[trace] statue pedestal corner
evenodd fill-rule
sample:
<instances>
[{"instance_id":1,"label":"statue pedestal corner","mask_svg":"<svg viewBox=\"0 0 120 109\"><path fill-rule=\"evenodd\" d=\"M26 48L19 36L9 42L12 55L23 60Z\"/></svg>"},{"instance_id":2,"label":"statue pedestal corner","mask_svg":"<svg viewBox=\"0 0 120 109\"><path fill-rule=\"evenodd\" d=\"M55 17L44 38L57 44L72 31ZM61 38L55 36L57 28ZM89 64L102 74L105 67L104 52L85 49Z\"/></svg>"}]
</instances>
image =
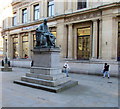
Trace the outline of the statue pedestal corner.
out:
<instances>
[{"instance_id":1,"label":"statue pedestal corner","mask_svg":"<svg viewBox=\"0 0 120 109\"><path fill-rule=\"evenodd\" d=\"M34 49L33 52L33 56L32 61L33 59L33 65L30 70L30 73L26 73L26 75L21 77L21 78L20 82L19 80L16 80L13 82L19 84L36 88L42 89L53 92L57 92L55 93L62 91L64 89L65 89L69 88L78 84L78 82L77 81L73 81L70 77L66 77L66 74L64 73L62 73L62 69L60 67L60 49L58 48L44 48L40 49Z\"/></svg>"}]
</instances>

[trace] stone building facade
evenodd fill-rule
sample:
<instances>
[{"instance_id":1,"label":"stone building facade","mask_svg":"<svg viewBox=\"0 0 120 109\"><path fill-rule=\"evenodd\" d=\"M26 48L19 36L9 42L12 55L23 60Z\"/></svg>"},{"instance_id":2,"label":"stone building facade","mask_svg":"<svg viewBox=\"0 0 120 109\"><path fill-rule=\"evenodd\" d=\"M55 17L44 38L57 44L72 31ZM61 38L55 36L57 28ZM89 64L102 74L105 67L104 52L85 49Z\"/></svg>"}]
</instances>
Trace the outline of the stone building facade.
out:
<instances>
[{"instance_id":1,"label":"stone building facade","mask_svg":"<svg viewBox=\"0 0 120 109\"><path fill-rule=\"evenodd\" d=\"M19 59L24 58L25 54L27 54L30 60L32 58L32 54L31 50L34 48L35 44L35 30L37 26L42 23L44 18L48 18L48 25L50 30L56 37L56 45L60 47L61 49L61 57L66 60L69 60L74 63L76 61L80 63L88 62L89 63L95 62L96 63L102 63L106 62L115 64L117 67L113 68L118 70L118 62L120 59L120 2L116 1L117 2L112 2L115 0L111 0L107 2L101 2L104 0L13 0L12 4L12 8L13 16L8 18L3 21L3 26L2 35L6 37L7 37L7 52L8 58L12 60L15 59ZM4 39L4 53L6 48L6 47L5 37Z\"/></svg>"},{"instance_id":2,"label":"stone building facade","mask_svg":"<svg viewBox=\"0 0 120 109\"><path fill-rule=\"evenodd\" d=\"M1 26L0 28L0 61L3 57L3 38L1 36Z\"/></svg>"}]
</instances>

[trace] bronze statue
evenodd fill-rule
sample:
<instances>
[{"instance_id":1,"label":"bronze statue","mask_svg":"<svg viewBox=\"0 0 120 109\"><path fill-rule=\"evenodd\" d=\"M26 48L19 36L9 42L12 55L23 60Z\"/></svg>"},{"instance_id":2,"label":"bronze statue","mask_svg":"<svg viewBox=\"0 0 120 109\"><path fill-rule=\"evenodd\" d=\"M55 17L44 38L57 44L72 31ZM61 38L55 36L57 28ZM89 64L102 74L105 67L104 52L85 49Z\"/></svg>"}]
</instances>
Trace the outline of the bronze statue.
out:
<instances>
[{"instance_id":1,"label":"bronze statue","mask_svg":"<svg viewBox=\"0 0 120 109\"><path fill-rule=\"evenodd\" d=\"M44 22L41 24L40 25L36 30L36 48L44 48L51 47L55 47L55 39L56 39L54 35L51 33L50 32L47 25L47 19L44 19Z\"/></svg>"}]
</instances>

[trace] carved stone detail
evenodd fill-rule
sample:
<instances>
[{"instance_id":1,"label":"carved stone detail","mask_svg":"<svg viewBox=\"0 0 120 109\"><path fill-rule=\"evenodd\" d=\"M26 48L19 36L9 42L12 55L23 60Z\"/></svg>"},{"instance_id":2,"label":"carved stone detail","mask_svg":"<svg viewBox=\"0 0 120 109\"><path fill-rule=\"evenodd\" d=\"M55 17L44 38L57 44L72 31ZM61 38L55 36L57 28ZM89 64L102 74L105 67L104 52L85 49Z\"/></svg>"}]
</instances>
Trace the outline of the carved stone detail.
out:
<instances>
[{"instance_id":1,"label":"carved stone detail","mask_svg":"<svg viewBox=\"0 0 120 109\"><path fill-rule=\"evenodd\" d=\"M69 22L81 20L86 19L92 18L99 17L101 16L101 12L93 12L95 13L90 13L78 15L73 16L66 18L65 17L65 22Z\"/></svg>"}]
</instances>

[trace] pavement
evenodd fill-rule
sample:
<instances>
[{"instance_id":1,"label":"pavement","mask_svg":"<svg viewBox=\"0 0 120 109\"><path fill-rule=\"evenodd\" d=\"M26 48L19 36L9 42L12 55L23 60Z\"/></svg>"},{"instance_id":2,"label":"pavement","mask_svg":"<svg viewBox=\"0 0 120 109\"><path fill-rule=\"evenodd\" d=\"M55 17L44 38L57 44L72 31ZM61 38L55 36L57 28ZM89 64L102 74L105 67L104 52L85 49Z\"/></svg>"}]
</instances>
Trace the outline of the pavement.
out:
<instances>
[{"instance_id":1,"label":"pavement","mask_svg":"<svg viewBox=\"0 0 120 109\"><path fill-rule=\"evenodd\" d=\"M2 96L0 103L2 107L118 107L118 79L113 77L112 76L109 80L106 76L106 78L102 78L102 76L89 75L79 74L69 73L70 77L74 80L77 80L79 83L79 85L63 91L59 93L54 93L42 90L29 87L16 84L13 83L14 80L20 80L21 76L22 76L26 75L24 74L31 71L30 70L25 68L13 68L13 71L11 72L1 72L0 70L0 78L1 76L0 87L1 85L0 93Z\"/></svg>"}]
</instances>

